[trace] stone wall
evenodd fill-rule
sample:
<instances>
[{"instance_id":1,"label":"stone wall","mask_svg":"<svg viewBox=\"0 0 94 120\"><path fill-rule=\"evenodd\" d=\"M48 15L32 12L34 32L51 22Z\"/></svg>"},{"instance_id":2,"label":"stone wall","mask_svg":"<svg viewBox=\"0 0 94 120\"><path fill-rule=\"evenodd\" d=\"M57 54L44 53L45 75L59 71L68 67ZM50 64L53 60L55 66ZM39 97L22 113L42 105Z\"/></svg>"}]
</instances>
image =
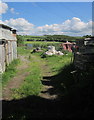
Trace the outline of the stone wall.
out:
<instances>
[{"instance_id":1,"label":"stone wall","mask_svg":"<svg viewBox=\"0 0 94 120\"><path fill-rule=\"evenodd\" d=\"M80 69L85 70L93 66L91 65L94 64L94 38L89 38L91 39L87 39L83 40L83 45L81 42L81 46L80 44L79 46L80 42L79 40L79 44L76 45L80 48L75 52L74 53L74 60L73 60L75 67Z\"/></svg>"}]
</instances>

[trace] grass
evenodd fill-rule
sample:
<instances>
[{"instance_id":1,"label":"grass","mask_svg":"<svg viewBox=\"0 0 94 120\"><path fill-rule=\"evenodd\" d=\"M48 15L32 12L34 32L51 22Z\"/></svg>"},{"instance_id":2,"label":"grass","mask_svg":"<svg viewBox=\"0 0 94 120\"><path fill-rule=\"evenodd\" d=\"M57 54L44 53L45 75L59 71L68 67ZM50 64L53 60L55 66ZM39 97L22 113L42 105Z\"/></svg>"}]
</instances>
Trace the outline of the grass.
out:
<instances>
[{"instance_id":1,"label":"grass","mask_svg":"<svg viewBox=\"0 0 94 120\"><path fill-rule=\"evenodd\" d=\"M71 74L71 70L72 71L74 70L74 66L72 64L72 60L73 54L69 52L68 52L66 56L66 54L62 56L56 55L48 56L47 54L44 58L43 56L43 52L39 52L32 54L38 57L36 58L42 57L42 62L43 64L43 60L47 65L47 66L49 69L50 75L53 76L48 78L52 81L52 82L57 90L62 93L62 88L63 90L65 86L66 88L66 92L67 90L72 83L74 82L73 75Z\"/></svg>"},{"instance_id":2,"label":"grass","mask_svg":"<svg viewBox=\"0 0 94 120\"><path fill-rule=\"evenodd\" d=\"M20 87L21 88L15 89L13 89L13 97L14 99L18 99L32 95L38 95L40 92L42 88L42 82L41 84L42 77L40 67L40 63L34 60L35 59L31 57L33 56L29 56L29 60L31 61L30 65L28 69L29 74L30 73L25 79L23 83Z\"/></svg>"},{"instance_id":3,"label":"grass","mask_svg":"<svg viewBox=\"0 0 94 120\"><path fill-rule=\"evenodd\" d=\"M56 55L50 56L46 56L46 58L42 58L43 53L48 49L46 49L44 48L42 52L40 52L32 54L31 53L32 50L30 49L26 49L26 47L24 46L20 46L22 47L18 47L18 54L21 55L29 56L29 58L28 58L30 61L31 62L29 67L26 71L28 70L29 74L30 73L26 78L23 83L20 87L21 88L15 89L13 89L13 98L17 99L29 96L30 95L38 95L40 92L42 88L42 82L41 84L42 76L42 72L40 68L41 68L41 64L43 64L43 62L47 64L51 73L51 75L54 75L59 74L59 73L64 66L70 64L72 55L71 53L68 53L68 55L60 56ZM15 68L18 63L15 63L18 61L15 61L10 64L10 65L7 69L3 76L3 84L5 84L9 81L11 77L15 76L17 71L16 72L16 68ZM42 44L40 43L38 42L38 44ZM35 57L35 58L33 57L34 55Z\"/></svg>"},{"instance_id":4,"label":"grass","mask_svg":"<svg viewBox=\"0 0 94 120\"><path fill-rule=\"evenodd\" d=\"M8 67L7 65L6 71L2 74L2 85L4 86L9 82L7 81L11 80L11 78L15 76L17 72L16 66L20 63L20 60L18 59L14 60L13 60L11 64L10 63Z\"/></svg>"},{"instance_id":5,"label":"grass","mask_svg":"<svg viewBox=\"0 0 94 120\"><path fill-rule=\"evenodd\" d=\"M62 43L60 42L50 42L46 41L48 42L44 41L26 41L23 43L28 44L43 44L41 45L45 44L49 44L58 43Z\"/></svg>"},{"instance_id":6,"label":"grass","mask_svg":"<svg viewBox=\"0 0 94 120\"><path fill-rule=\"evenodd\" d=\"M93 92L94 84L93 80L94 76L94 65L92 65L92 69L88 69L90 68L88 67L87 71L83 71L75 69L75 68L71 60L72 56L72 53L68 53L68 55L60 56L55 55L51 56L45 56L45 58L43 58L47 63L50 69L51 75L52 76L47 79L51 79L50 80L53 86L55 91L59 92L59 94L62 98L63 96L63 101L66 107L65 113L67 116L67 112L68 113L70 117L74 116L76 116L77 118L78 114L83 116L84 117L85 117L87 113L87 117L88 116L92 115L93 111L90 107L91 105L94 106L92 99L94 96ZM42 53L35 53L35 55L40 56L41 56ZM72 72L72 71L77 71L73 73ZM72 112L71 110L72 107ZM76 109L77 107L77 111Z\"/></svg>"},{"instance_id":7,"label":"grass","mask_svg":"<svg viewBox=\"0 0 94 120\"><path fill-rule=\"evenodd\" d=\"M26 49L26 47L24 46L19 47L17 49L18 55L26 55L30 54L31 49L30 51L30 49Z\"/></svg>"},{"instance_id":8,"label":"grass","mask_svg":"<svg viewBox=\"0 0 94 120\"><path fill-rule=\"evenodd\" d=\"M71 60L72 54L70 53L67 55L59 56L57 55L49 56L45 58L47 60L48 64L49 65L51 70L53 74L58 74L62 68L71 63L72 61Z\"/></svg>"},{"instance_id":9,"label":"grass","mask_svg":"<svg viewBox=\"0 0 94 120\"><path fill-rule=\"evenodd\" d=\"M44 58L42 58L42 56L44 52L47 49L43 49L43 51L42 52L38 52L31 54L30 53L31 50L25 49L25 47L21 47L21 49L19 46L18 50L19 54L23 55L27 55L29 56L29 60L31 61L30 65L28 69L29 74L30 73L26 78L22 85L21 84L20 88L16 89L13 89L13 98L17 99L29 96L30 95L38 95L40 92L42 88L42 84L41 81L43 78L42 79L43 75L42 77L43 74L41 68L44 65L42 64L47 64L48 68L49 68L49 72L50 72L52 76L60 73L60 72L63 66L64 67L66 65L70 64L72 55L72 53L68 53L68 55L65 54L64 56L55 55L51 56L47 56Z\"/></svg>"},{"instance_id":10,"label":"grass","mask_svg":"<svg viewBox=\"0 0 94 120\"><path fill-rule=\"evenodd\" d=\"M25 55L27 54L31 56L29 56L29 60L31 61L28 71L30 73L29 76L28 75L20 88L16 89L14 89L14 96L12 96L16 99L21 99L19 100L9 101L11 102L7 104L10 105L13 101L13 105L11 108L10 113L6 113L8 114L8 119L11 114L10 120L13 116L13 119L23 119L25 120L29 118L29 120L32 116L37 117L37 115L40 115L40 117L44 117L41 115L47 115L46 117L50 117L48 113L49 113L52 112L52 114L55 113L54 116L59 112L58 118L60 114L64 119L64 116L69 119L72 118L90 118L92 115L93 117L94 97L93 91L94 87L94 79L93 81L94 75L94 65L92 65L92 69L91 69L87 71L76 70L71 60L72 56L72 53L68 53L68 55L60 56L55 55L51 56L46 56L43 58L41 58L43 54L43 52L35 53L30 55L30 50L25 49L24 48L19 48L19 53ZM47 65L47 67L49 67L50 76L46 76L48 80L49 79L48 83L53 86L53 89L48 89L50 94L50 90L54 90L59 96L60 94L60 101L50 100L43 99L37 96L41 90L42 88L41 80L43 76L41 69L41 64L44 64L44 61ZM72 74L73 71L77 71L73 73ZM18 106L14 105L17 104ZM16 106L16 111L15 109ZM37 106L38 104L38 108ZM14 112L13 110L14 108ZM41 110L42 108L42 112Z\"/></svg>"},{"instance_id":11,"label":"grass","mask_svg":"<svg viewBox=\"0 0 94 120\"><path fill-rule=\"evenodd\" d=\"M47 48L49 46L55 46L57 50L58 49L60 48L60 43L62 42L47 42L43 41L45 42L35 41L27 41L23 44L32 44L33 48L39 47L43 48Z\"/></svg>"}]
</instances>

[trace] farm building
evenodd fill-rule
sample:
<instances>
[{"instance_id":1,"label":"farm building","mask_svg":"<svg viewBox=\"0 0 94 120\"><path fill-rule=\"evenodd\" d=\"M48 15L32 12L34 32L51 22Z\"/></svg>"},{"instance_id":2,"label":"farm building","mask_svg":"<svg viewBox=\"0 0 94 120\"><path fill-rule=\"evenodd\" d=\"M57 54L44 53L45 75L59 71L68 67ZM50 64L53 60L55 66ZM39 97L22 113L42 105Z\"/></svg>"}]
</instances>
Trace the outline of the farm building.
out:
<instances>
[{"instance_id":1,"label":"farm building","mask_svg":"<svg viewBox=\"0 0 94 120\"><path fill-rule=\"evenodd\" d=\"M69 50L67 51L72 52L72 48L75 44L76 43L72 43L67 41L67 42L61 44L61 47L62 45L64 50Z\"/></svg>"},{"instance_id":2,"label":"farm building","mask_svg":"<svg viewBox=\"0 0 94 120\"><path fill-rule=\"evenodd\" d=\"M13 60L17 58L17 43L16 40L17 42L16 35L16 30L15 30L8 26L3 24L0 24L0 71L1 73L5 71L6 66L10 64Z\"/></svg>"},{"instance_id":3,"label":"farm building","mask_svg":"<svg viewBox=\"0 0 94 120\"><path fill-rule=\"evenodd\" d=\"M92 67L93 64L94 66L94 37L90 37L92 38L86 38L82 40L77 40L76 46L77 44L78 48L75 50L74 55L74 63L75 67L79 68L80 69L85 70L90 67Z\"/></svg>"}]
</instances>

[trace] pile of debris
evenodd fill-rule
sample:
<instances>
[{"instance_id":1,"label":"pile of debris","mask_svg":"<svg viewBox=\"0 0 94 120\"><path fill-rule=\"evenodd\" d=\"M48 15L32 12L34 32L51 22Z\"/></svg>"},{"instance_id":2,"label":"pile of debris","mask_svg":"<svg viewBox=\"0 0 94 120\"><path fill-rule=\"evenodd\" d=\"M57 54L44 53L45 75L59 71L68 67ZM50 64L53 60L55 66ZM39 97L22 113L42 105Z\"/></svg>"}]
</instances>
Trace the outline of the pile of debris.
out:
<instances>
[{"instance_id":1,"label":"pile of debris","mask_svg":"<svg viewBox=\"0 0 94 120\"><path fill-rule=\"evenodd\" d=\"M33 49L32 53L39 52L41 52L42 51L40 47L36 47L38 48Z\"/></svg>"},{"instance_id":2,"label":"pile of debris","mask_svg":"<svg viewBox=\"0 0 94 120\"><path fill-rule=\"evenodd\" d=\"M63 55L65 54L60 51L56 51L55 46L48 46L48 51L45 52L46 55Z\"/></svg>"}]
</instances>

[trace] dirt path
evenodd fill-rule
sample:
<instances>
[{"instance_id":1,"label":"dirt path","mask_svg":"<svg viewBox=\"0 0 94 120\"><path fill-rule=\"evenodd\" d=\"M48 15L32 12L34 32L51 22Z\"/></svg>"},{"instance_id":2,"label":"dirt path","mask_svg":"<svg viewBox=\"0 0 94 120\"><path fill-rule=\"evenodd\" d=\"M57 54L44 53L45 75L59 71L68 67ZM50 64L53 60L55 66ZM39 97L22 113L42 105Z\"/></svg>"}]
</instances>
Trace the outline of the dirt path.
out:
<instances>
[{"instance_id":1,"label":"dirt path","mask_svg":"<svg viewBox=\"0 0 94 120\"><path fill-rule=\"evenodd\" d=\"M17 68L19 72L17 74L13 79L12 77L12 81L11 79L5 88L4 86L3 93L3 99L6 100L11 100L12 98L12 89L16 88L20 88L19 87L22 83L26 77L27 76L29 75L29 71L28 73L26 70L29 66L30 61L24 56L19 56L19 57L22 62L23 63L19 66ZM48 67L47 62L41 59L40 58L40 57L34 55L30 56L34 59L32 60L40 63L40 68L42 73L43 79L42 78L42 83L47 82L51 81L47 79L46 80L45 76L48 77L52 76L51 75L51 72L49 66ZM53 93L54 94L50 94L49 91L49 89L53 89L53 86L51 85L47 85L43 84L43 89L39 95L41 97L47 99L56 99L57 97L57 95Z\"/></svg>"},{"instance_id":2,"label":"dirt path","mask_svg":"<svg viewBox=\"0 0 94 120\"><path fill-rule=\"evenodd\" d=\"M47 99L52 99L50 100L55 99L58 97L53 91L53 94L51 94L50 95L49 90L54 88L53 87L52 85L46 85L43 83L49 82L51 81L47 79L47 77L51 77L52 74L50 69L48 65L47 66L47 61L45 61L39 58L39 60L36 56L32 56L34 60L40 63L40 67L42 74L43 78L42 81L43 85L43 89L39 95L41 97Z\"/></svg>"},{"instance_id":3,"label":"dirt path","mask_svg":"<svg viewBox=\"0 0 94 120\"><path fill-rule=\"evenodd\" d=\"M6 100L11 100L12 98L12 89L16 88L20 88L19 87L22 83L26 77L27 76L30 74L25 70L28 68L30 61L24 56L18 56L19 58L22 62L21 61L22 64L17 67L18 72L16 76L12 78L13 79L9 81L6 87L4 87L2 94L3 92L3 99Z\"/></svg>"},{"instance_id":4,"label":"dirt path","mask_svg":"<svg viewBox=\"0 0 94 120\"><path fill-rule=\"evenodd\" d=\"M49 66L46 64L48 63L44 64L41 66L41 67L43 75L42 84L43 82L43 89L39 95L41 97L47 99L52 99L50 100L55 99L58 97L53 91L53 94L50 94L49 90L54 88L53 87L51 84L46 85L48 84L45 83L50 83L50 79L46 79L50 77L51 77L51 72Z\"/></svg>"},{"instance_id":5,"label":"dirt path","mask_svg":"<svg viewBox=\"0 0 94 120\"><path fill-rule=\"evenodd\" d=\"M47 63L48 62L42 59L38 56L34 55L30 56L32 57L34 61L38 62L40 65L40 67L43 78L41 82L43 83L45 82L49 82L51 81L47 79L47 77L51 77L52 75L50 68ZM43 89L39 95L41 97L47 99L52 99L50 100L55 99L58 97L55 93L54 95L54 91L53 94L51 94L49 93L49 89L53 89L53 86L51 85L47 85L43 84ZM46 76L46 77L45 78L45 76Z\"/></svg>"}]
</instances>

